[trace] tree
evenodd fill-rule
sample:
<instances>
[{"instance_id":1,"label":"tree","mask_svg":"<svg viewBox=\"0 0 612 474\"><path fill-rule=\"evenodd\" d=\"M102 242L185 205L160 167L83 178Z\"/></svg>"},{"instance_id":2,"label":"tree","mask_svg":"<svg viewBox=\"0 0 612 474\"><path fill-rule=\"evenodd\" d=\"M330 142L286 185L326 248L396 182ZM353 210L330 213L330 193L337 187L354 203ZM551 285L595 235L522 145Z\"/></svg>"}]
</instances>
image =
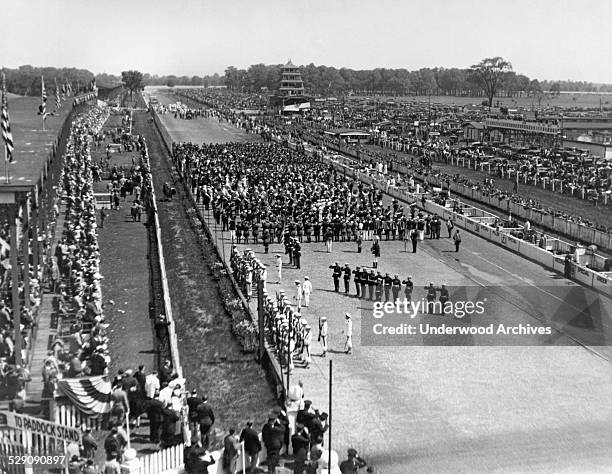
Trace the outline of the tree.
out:
<instances>
[{"instance_id":1,"label":"tree","mask_svg":"<svg viewBox=\"0 0 612 474\"><path fill-rule=\"evenodd\" d=\"M121 78L124 85L130 92L130 101L132 98L133 92L141 90L144 86L143 81L143 75L141 72L134 70L130 70L128 71L123 71L121 74Z\"/></svg>"},{"instance_id":2,"label":"tree","mask_svg":"<svg viewBox=\"0 0 612 474\"><path fill-rule=\"evenodd\" d=\"M551 94L556 95L560 95L561 87L559 82L555 82L557 83L552 84L550 88L550 90Z\"/></svg>"},{"instance_id":3,"label":"tree","mask_svg":"<svg viewBox=\"0 0 612 474\"><path fill-rule=\"evenodd\" d=\"M479 63L470 67L470 69L483 89L491 107L493 103L493 99L503 83L504 74L512 70L512 66L511 63L500 57L495 57L493 58L485 58Z\"/></svg>"}]
</instances>

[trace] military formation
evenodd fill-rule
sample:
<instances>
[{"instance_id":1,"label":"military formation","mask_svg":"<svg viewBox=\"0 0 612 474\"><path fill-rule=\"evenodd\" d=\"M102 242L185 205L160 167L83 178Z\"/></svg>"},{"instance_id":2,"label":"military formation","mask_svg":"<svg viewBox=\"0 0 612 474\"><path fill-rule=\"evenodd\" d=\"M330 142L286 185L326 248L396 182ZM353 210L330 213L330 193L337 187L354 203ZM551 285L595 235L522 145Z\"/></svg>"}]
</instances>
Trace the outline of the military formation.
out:
<instances>
[{"instance_id":1,"label":"military formation","mask_svg":"<svg viewBox=\"0 0 612 474\"><path fill-rule=\"evenodd\" d=\"M319 158L285 148L273 143L241 143L202 145L187 143L175 144L173 148L174 161L187 178L197 200L225 232L229 232L231 241L240 244L262 245L267 253L270 243L276 242L300 248L296 243L326 242L329 253L333 242L356 242L360 248L363 241L388 240L412 241L412 249L416 252L417 242L426 236L439 239L444 222L441 218L418 210L414 204L407 209L394 199L390 205L384 205L382 191L345 176ZM287 254L293 259L293 251Z\"/></svg>"},{"instance_id":2,"label":"military formation","mask_svg":"<svg viewBox=\"0 0 612 474\"><path fill-rule=\"evenodd\" d=\"M332 271L332 278L334 286L334 291L340 292L340 281L343 280L343 288L345 296L351 294L350 287L352 278L356 296L360 298L375 301L394 302L404 298L408 301L412 301L412 296L414 285L411 274L403 280L396 274L392 277L388 272L383 275L380 271L376 272L373 268L369 270L365 267L356 266L354 270L347 263L343 266L336 262L329 267ZM405 293L400 297L402 287Z\"/></svg>"}]
</instances>

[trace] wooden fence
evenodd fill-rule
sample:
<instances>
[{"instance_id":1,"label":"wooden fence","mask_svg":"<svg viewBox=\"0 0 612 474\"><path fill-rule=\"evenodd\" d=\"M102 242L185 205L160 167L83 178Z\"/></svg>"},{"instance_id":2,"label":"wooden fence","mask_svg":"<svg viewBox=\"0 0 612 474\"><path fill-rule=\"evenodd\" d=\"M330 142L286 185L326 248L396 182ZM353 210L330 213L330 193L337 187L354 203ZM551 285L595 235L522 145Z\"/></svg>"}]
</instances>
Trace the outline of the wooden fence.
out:
<instances>
[{"instance_id":1,"label":"wooden fence","mask_svg":"<svg viewBox=\"0 0 612 474\"><path fill-rule=\"evenodd\" d=\"M80 428L83 426L87 426L93 430L97 430L101 429L102 423L102 418L101 416L94 418L81 413L67 398L58 398L53 401L50 412L50 421L72 428Z\"/></svg>"}]
</instances>

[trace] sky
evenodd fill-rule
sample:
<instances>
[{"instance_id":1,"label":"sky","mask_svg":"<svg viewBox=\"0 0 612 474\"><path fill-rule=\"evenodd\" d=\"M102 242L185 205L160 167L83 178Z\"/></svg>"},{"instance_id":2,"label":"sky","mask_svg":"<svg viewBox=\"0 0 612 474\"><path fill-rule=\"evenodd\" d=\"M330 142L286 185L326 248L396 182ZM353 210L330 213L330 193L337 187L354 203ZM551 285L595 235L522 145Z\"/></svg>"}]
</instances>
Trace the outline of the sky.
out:
<instances>
[{"instance_id":1,"label":"sky","mask_svg":"<svg viewBox=\"0 0 612 474\"><path fill-rule=\"evenodd\" d=\"M515 71L540 80L576 80L612 84L612 0L246 0L0 0L0 66L15 67L25 64L36 66L76 67L119 75L122 70L133 69L152 74L186 76L222 73L229 64L242 69L256 63L279 64L291 59L296 65L309 64L366 69L381 67L414 70L423 67L468 67L487 57L501 56L511 62Z\"/></svg>"}]
</instances>

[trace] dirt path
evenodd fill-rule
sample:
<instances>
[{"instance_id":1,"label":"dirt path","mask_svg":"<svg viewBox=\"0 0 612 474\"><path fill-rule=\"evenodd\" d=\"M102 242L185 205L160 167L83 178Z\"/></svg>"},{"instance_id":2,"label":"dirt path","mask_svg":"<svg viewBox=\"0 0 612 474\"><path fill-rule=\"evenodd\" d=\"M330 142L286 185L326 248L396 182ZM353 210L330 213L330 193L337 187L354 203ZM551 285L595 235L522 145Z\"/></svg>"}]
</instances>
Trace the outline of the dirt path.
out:
<instances>
[{"instance_id":1,"label":"dirt path","mask_svg":"<svg viewBox=\"0 0 612 474\"><path fill-rule=\"evenodd\" d=\"M230 321L221 303L218 287L212 277L209 264L217 260L210 245L202 249L195 233L190 226L183 202L184 195L180 183L176 182L177 194L172 201L158 201L159 217L162 228L162 239L174 318L176 322L182 368L188 383L188 389L196 388L207 395L216 415L216 433L233 426L240 427L249 419L254 420L257 427L266 421L268 411L276 404L264 372L251 355L243 354L239 345L232 335ZM168 155L154 126L148 122L149 114L137 113L134 118L136 132L145 136L148 144L156 193L160 197L163 182L175 179L168 166Z\"/></svg>"}]
</instances>

